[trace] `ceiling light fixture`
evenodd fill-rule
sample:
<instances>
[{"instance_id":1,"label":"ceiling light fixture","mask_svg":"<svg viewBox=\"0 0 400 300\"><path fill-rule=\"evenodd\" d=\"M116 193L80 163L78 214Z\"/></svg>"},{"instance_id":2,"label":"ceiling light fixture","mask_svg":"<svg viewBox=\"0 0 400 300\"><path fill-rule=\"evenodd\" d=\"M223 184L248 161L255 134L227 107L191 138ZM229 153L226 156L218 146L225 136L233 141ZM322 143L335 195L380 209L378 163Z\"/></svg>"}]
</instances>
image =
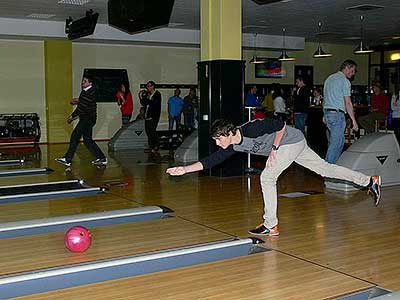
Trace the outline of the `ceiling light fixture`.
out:
<instances>
[{"instance_id":1,"label":"ceiling light fixture","mask_svg":"<svg viewBox=\"0 0 400 300\"><path fill-rule=\"evenodd\" d=\"M48 19L53 17L57 15L54 14L50 14L40 13L33 13L29 15L27 15L28 18L41 19Z\"/></svg>"},{"instance_id":2,"label":"ceiling light fixture","mask_svg":"<svg viewBox=\"0 0 400 300\"><path fill-rule=\"evenodd\" d=\"M90 0L60 0L56 3L60 4L75 5L81 6L86 4L90 2Z\"/></svg>"},{"instance_id":3,"label":"ceiling light fixture","mask_svg":"<svg viewBox=\"0 0 400 300\"><path fill-rule=\"evenodd\" d=\"M400 53L398 52L394 53L393 52L390 56L390 58L392 61L396 61L400 60Z\"/></svg>"},{"instance_id":4,"label":"ceiling light fixture","mask_svg":"<svg viewBox=\"0 0 400 300\"><path fill-rule=\"evenodd\" d=\"M257 56L256 53L256 43L257 33L255 33L254 36L254 54L252 58L249 62L249 63L256 64L264 63L265 61L266 60L262 58Z\"/></svg>"},{"instance_id":5,"label":"ceiling light fixture","mask_svg":"<svg viewBox=\"0 0 400 300\"><path fill-rule=\"evenodd\" d=\"M318 23L318 47L313 56L315 58L324 58L334 56L330 53L327 53L322 49L320 41L320 35L322 26L322 22L320 20Z\"/></svg>"},{"instance_id":6,"label":"ceiling light fixture","mask_svg":"<svg viewBox=\"0 0 400 300\"><path fill-rule=\"evenodd\" d=\"M285 35L286 29L284 28L282 28L283 36L283 45L281 54L278 59L281 61L294 61L295 59L294 57L290 57L287 53L285 47Z\"/></svg>"},{"instance_id":7,"label":"ceiling light fixture","mask_svg":"<svg viewBox=\"0 0 400 300\"><path fill-rule=\"evenodd\" d=\"M362 15L360 16L361 28L360 26L361 30L360 35L361 38L359 46L354 50L354 54L366 54L374 52L374 50L370 50L365 44L364 46L363 37L363 24L364 16Z\"/></svg>"}]
</instances>

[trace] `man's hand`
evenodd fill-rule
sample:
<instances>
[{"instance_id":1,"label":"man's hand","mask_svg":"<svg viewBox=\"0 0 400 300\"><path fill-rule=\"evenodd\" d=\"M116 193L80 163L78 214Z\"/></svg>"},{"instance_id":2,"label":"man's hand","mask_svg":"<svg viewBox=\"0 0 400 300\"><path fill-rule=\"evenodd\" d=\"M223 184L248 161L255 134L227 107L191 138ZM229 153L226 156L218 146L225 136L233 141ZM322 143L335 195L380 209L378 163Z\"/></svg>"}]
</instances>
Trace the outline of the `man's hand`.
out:
<instances>
[{"instance_id":1,"label":"man's hand","mask_svg":"<svg viewBox=\"0 0 400 300\"><path fill-rule=\"evenodd\" d=\"M67 118L67 123L70 124L78 117L74 117L70 116Z\"/></svg>"},{"instance_id":2,"label":"man's hand","mask_svg":"<svg viewBox=\"0 0 400 300\"><path fill-rule=\"evenodd\" d=\"M181 166L179 166L177 167L168 168L166 171L169 175L176 176L180 176L186 174L186 172L185 167Z\"/></svg>"},{"instance_id":3,"label":"man's hand","mask_svg":"<svg viewBox=\"0 0 400 300\"><path fill-rule=\"evenodd\" d=\"M75 98L77 97L73 98L72 98L70 102L71 105L75 105L79 103L79 98Z\"/></svg>"},{"instance_id":4,"label":"man's hand","mask_svg":"<svg viewBox=\"0 0 400 300\"><path fill-rule=\"evenodd\" d=\"M357 130L358 132L359 128L357 123L354 119L352 122L353 125L352 130L356 132Z\"/></svg>"},{"instance_id":5,"label":"man's hand","mask_svg":"<svg viewBox=\"0 0 400 300\"><path fill-rule=\"evenodd\" d=\"M267 163L267 167L271 167L275 166L276 162L276 158L277 152L276 150L271 150L271 151L268 158Z\"/></svg>"}]
</instances>

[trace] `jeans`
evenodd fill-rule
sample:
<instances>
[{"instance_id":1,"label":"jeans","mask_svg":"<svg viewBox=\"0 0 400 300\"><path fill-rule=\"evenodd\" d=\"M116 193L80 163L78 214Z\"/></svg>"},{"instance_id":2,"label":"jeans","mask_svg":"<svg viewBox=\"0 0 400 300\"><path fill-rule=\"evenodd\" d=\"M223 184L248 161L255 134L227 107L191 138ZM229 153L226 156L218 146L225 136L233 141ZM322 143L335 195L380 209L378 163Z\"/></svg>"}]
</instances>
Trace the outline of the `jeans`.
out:
<instances>
[{"instance_id":1,"label":"jeans","mask_svg":"<svg viewBox=\"0 0 400 300\"><path fill-rule=\"evenodd\" d=\"M123 113L122 118L122 126L124 126L129 125L131 117L133 116L131 115L124 115Z\"/></svg>"},{"instance_id":2,"label":"jeans","mask_svg":"<svg viewBox=\"0 0 400 300\"><path fill-rule=\"evenodd\" d=\"M95 142L92 137L92 130L96 122L96 117L82 117L74 129L71 135L69 147L64 157L65 157L67 161L71 161L75 153L81 137L83 137L83 141L85 145L95 157L97 159L101 159L106 158L104 154Z\"/></svg>"},{"instance_id":3,"label":"jeans","mask_svg":"<svg viewBox=\"0 0 400 300\"><path fill-rule=\"evenodd\" d=\"M294 113L294 118L295 128L296 128L302 131L303 134L305 134L305 127L307 116L307 114L305 113Z\"/></svg>"},{"instance_id":4,"label":"jeans","mask_svg":"<svg viewBox=\"0 0 400 300\"><path fill-rule=\"evenodd\" d=\"M329 132L329 140L328 147L325 159L328 163L332 163L332 164L336 163L340 156L342 152L345 140L344 131L345 133L346 123L345 114L341 112L324 111L324 116Z\"/></svg>"},{"instance_id":5,"label":"jeans","mask_svg":"<svg viewBox=\"0 0 400 300\"><path fill-rule=\"evenodd\" d=\"M177 116L172 116L169 120L169 131L173 130L173 127L175 121L176 123L176 130L178 130L180 125L181 120L181 116L179 115Z\"/></svg>"}]
</instances>

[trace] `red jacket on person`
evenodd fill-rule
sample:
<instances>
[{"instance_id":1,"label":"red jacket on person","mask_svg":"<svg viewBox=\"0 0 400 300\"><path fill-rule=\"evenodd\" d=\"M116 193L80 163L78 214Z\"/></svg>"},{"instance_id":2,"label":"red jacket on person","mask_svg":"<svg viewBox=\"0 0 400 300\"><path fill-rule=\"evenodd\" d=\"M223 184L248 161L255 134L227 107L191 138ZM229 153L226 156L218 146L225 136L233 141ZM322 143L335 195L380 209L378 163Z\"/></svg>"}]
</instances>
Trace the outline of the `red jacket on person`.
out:
<instances>
[{"instance_id":1,"label":"red jacket on person","mask_svg":"<svg viewBox=\"0 0 400 300\"><path fill-rule=\"evenodd\" d=\"M130 91L124 96L126 97L122 98L122 94L121 92L117 92L116 96L118 100L118 103L122 103L121 107L120 107L122 115L132 115L133 109L133 100L131 92Z\"/></svg>"},{"instance_id":2,"label":"red jacket on person","mask_svg":"<svg viewBox=\"0 0 400 300\"><path fill-rule=\"evenodd\" d=\"M371 102L371 108L372 110L376 110L382 113L387 117L388 113L389 105L389 101L387 96L383 93L379 93L378 95L374 94L372 95Z\"/></svg>"}]
</instances>

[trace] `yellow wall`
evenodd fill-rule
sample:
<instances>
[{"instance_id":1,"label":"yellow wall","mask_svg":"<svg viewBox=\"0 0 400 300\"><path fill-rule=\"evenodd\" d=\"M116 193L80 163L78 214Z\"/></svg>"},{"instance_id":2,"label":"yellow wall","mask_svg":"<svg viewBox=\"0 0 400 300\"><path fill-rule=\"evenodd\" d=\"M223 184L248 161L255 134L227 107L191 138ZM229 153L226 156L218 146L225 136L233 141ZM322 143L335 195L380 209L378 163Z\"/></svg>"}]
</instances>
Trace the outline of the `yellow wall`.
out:
<instances>
[{"instance_id":1,"label":"yellow wall","mask_svg":"<svg viewBox=\"0 0 400 300\"><path fill-rule=\"evenodd\" d=\"M46 142L46 122L45 99L44 64L43 45L43 41L12 41L0 40L0 113L30 113L35 112L39 114L42 133L41 136L41 142Z\"/></svg>"}]
</instances>

